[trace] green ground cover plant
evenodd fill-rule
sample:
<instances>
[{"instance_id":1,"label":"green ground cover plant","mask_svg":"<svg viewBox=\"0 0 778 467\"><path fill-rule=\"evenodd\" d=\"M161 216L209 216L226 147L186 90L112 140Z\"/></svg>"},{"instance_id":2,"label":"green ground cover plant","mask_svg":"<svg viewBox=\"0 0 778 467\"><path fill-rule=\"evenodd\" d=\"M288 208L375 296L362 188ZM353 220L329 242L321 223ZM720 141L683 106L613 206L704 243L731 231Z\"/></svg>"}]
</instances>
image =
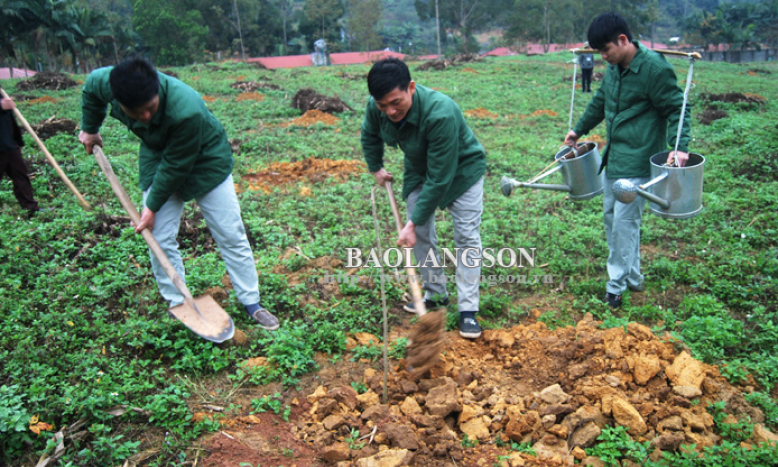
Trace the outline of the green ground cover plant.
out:
<instances>
[{"instance_id":1,"label":"green ground cover plant","mask_svg":"<svg viewBox=\"0 0 778 467\"><path fill-rule=\"evenodd\" d=\"M220 346L201 340L168 316L150 269L147 249L141 237L134 234L99 167L71 135L61 134L46 140L47 147L95 210L83 211L26 135L25 155L32 162L33 189L44 206L55 208L26 222L7 180L0 182L0 362L0 460L14 466L54 450L53 433L83 420L86 435L60 457L61 465L118 465L136 451L140 432L152 431L164 440L151 465L170 466L192 461L186 449L198 435L219 428L213 421L195 422L186 403L199 393L190 381L219 380L233 388L275 382L289 387L317 368L316 351L334 357L345 353L346 332L370 332L381 336L381 294L367 286L340 284L340 299L312 287L326 272L312 271L304 284L290 285L286 275L273 272L279 264L291 271L304 265L281 257L286 248L296 248L307 258L330 256L345 260L345 249L376 246L370 197L374 177L365 172L343 180L303 180L265 192L251 191L241 177L276 162L296 162L310 157L361 161L359 130L367 97L365 82L343 79L338 73L365 74L367 65L268 71L235 62L174 68L179 77L202 94L218 98L208 105L232 138L242 140L234 171L244 220L254 248L263 304L278 313L283 327L272 334L253 327L232 294L225 308L248 337L248 346ZM499 178L506 174L524 181L549 164L568 128L570 53L541 56L493 58L469 65L474 74L455 67L440 71L411 71L416 82L448 93L464 110L486 109L497 118L466 117L488 154L482 232L483 246L536 248L536 264L518 268L484 267L483 275L552 276L553 282L481 284L481 318L486 329L521 323L533 307L548 310L541 318L549 327L568 326L590 311L609 328L637 321L677 337L702 361L722 366L722 373L733 381L754 384L753 402L765 410L767 426L778 430L775 387L778 382L778 210L778 129L778 64L759 64L771 75L749 76L746 65L697 62L690 103L694 121L692 151L706 155L704 211L692 220L674 221L645 214L642 233L643 265L649 289L642 295L626 292L622 310L609 310L598 301L604 289L607 248L601 218L601 198L573 204L562 193L518 190L508 199L499 192ZM137 182L137 139L110 118L102 128L106 156L137 206L142 201ZM296 90L309 87L324 95L339 96L356 111L339 114L336 125L284 126L301 114L289 104ZM182 240L188 284L194 296L220 283L225 272L217 250ZM53 116L80 121L80 89L35 92L61 99L56 103L18 106L31 124ZM708 103L699 98L702 93L747 92L766 97L764 105L723 105L729 116L705 127L696 120ZM245 75L250 80L275 83L281 90L263 89L264 101L239 101L230 84ZM614 430L598 449L602 456L637 456L643 449ZM775 455L761 450L745 451L732 444L726 447L740 465L774 465ZM395 235L388 203L378 203L383 246L393 244ZM450 216L438 211L439 246L454 248ZM400 151L388 148L386 166L401 183L402 163ZM704 465L690 454L678 453L664 465ZM55 428L37 435L29 430L29 420L35 415ZM400 303L403 286L387 282L387 303ZM270 364L254 369L240 367L242 360L263 355ZM353 355L381 362L380 355L365 347ZM577 94L575 116L579 117L589 97ZM681 80L688 66L683 60L671 59ZM230 389L212 396L230 404ZM401 358L405 347L394 346L391 358ZM116 415L116 405L137 408ZM450 314L448 329L456 329L456 315ZM195 210L187 208L185 218L194 220ZM705 454L724 457L725 448ZM390 312L390 327L400 321ZM592 132L604 137L604 125ZM13 80L3 86L13 91Z\"/></svg>"}]
</instances>

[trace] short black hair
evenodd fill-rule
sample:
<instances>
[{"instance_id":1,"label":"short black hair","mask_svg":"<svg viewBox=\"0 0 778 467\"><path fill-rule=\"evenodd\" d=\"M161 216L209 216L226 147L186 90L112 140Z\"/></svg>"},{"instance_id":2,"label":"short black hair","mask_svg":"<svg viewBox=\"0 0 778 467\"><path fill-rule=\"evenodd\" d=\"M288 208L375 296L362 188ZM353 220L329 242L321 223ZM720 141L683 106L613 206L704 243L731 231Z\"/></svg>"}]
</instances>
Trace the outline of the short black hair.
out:
<instances>
[{"instance_id":1,"label":"short black hair","mask_svg":"<svg viewBox=\"0 0 778 467\"><path fill-rule=\"evenodd\" d=\"M623 34L632 42L633 38L630 30L625 18L618 13L614 12L608 12L598 15L592 22L587 33L587 38L591 47L597 50L603 49L608 43L612 42L618 44L618 37Z\"/></svg>"},{"instance_id":2,"label":"short black hair","mask_svg":"<svg viewBox=\"0 0 778 467\"><path fill-rule=\"evenodd\" d=\"M396 89L402 91L406 91L410 85L411 79L410 73L406 64L402 61L396 58L389 58L377 61L368 73L367 82L370 95L376 100L380 100L387 94Z\"/></svg>"},{"instance_id":3,"label":"short black hair","mask_svg":"<svg viewBox=\"0 0 778 467\"><path fill-rule=\"evenodd\" d=\"M109 82L113 96L119 103L130 109L134 109L147 103L157 96L159 91L159 78L153 64L141 57L134 57L125 60L111 70Z\"/></svg>"}]
</instances>

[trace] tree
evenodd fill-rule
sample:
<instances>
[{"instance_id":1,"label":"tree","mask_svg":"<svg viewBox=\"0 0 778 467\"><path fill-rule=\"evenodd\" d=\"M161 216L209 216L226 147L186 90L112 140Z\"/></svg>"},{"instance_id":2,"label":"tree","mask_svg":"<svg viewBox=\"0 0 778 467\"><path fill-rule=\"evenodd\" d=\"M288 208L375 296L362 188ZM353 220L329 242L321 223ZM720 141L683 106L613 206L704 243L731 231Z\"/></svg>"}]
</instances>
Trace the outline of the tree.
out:
<instances>
[{"instance_id":1,"label":"tree","mask_svg":"<svg viewBox=\"0 0 778 467\"><path fill-rule=\"evenodd\" d=\"M579 3L572 0L530 0L521 2L521 9L517 1L516 8L510 18L510 25L507 30L504 38L510 42L518 40L531 41L538 41L544 45L544 51L548 52L550 43L566 42L576 37L576 11L575 6Z\"/></svg>"},{"instance_id":2,"label":"tree","mask_svg":"<svg viewBox=\"0 0 778 467\"><path fill-rule=\"evenodd\" d=\"M462 41L461 45L464 52L478 52L472 49L473 45L472 33L490 25L500 18L512 3L511 0L438 0L437 4L439 12L441 27L450 27L456 29ZM419 18L424 21L428 19L436 18L436 0L416 0L415 5Z\"/></svg>"},{"instance_id":3,"label":"tree","mask_svg":"<svg viewBox=\"0 0 778 467\"><path fill-rule=\"evenodd\" d=\"M320 25L321 29L321 38L326 38L326 27L333 28L336 22L343 14L343 9L337 0L306 0L304 11L307 19Z\"/></svg>"},{"instance_id":4,"label":"tree","mask_svg":"<svg viewBox=\"0 0 778 467\"><path fill-rule=\"evenodd\" d=\"M171 65L182 65L202 56L208 30L203 24L203 20L200 11L188 9L184 3L167 0L136 0L134 4L134 15L131 23L158 64Z\"/></svg>"},{"instance_id":5,"label":"tree","mask_svg":"<svg viewBox=\"0 0 778 467\"><path fill-rule=\"evenodd\" d=\"M349 36L353 38L358 45L359 50L368 51L381 45L381 40L377 32L378 26L381 19L381 5L380 0L349 0L349 16L346 23Z\"/></svg>"}]
</instances>

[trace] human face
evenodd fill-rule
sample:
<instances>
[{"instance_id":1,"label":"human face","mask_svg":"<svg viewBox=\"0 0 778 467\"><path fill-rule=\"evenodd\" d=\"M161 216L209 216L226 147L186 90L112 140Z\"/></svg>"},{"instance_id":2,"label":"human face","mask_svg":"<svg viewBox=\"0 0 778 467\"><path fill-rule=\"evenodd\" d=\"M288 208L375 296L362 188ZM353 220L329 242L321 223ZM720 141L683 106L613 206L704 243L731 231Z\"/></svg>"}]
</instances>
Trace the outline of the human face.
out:
<instances>
[{"instance_id":1,"label":"human face","mask_svg":"<svg viewBox=\"0 0 778 467\"><path fill-rule=\"evenodd\" d=\"M415 92L415 82L411 81L407 90L402 91L398 88L396 88L385 95L379 100L376 100L376 104L379 110L385 114L392 122L400 122L405 118L413 103L413 96Z\"/></svg>"},{"instance_id":2,"label":"human face","mask_svg":"<svg viewBox=\"0 0 778 467\"><path fill-rule=\"evenodd\" d=\"M132 119L145 124L148 124L156 113L159 105L159 95L157 95L149 101L147 103L132 109L120 104L122 111Z\"/></svg>"},{"instance_id":3,"label":"human face","mask_svg":"<svg viewBox=\"0 0 778 467\"><path fill-rule=\"evenodd\" d=\"M616 42L607 42L604 47L597 50L601 55L602 59L612 65L620 65L627 69L637 50L625 35L619 35Z\"/></svg>"}]
</instances>

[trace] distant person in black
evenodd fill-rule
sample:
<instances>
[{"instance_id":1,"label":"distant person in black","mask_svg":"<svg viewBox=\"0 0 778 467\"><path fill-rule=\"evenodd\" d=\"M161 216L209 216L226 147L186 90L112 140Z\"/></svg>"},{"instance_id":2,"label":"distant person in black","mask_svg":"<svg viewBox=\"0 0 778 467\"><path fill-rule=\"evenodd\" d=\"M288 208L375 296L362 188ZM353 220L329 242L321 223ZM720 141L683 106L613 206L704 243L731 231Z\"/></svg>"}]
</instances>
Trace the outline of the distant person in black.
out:
<instances>
[{"instance_id":1,"label":"distant person in black","mask_svg":"<svg viewBox=\"0 0 778 467\"><path fill-rule=\"evenodd\" d=\"M593 54L580 54L578 57L579 62L582 72L582 92L586 93L587 92L591 93L591 84L593 72L594 64Z\"/></svg>"},{"instance_id":2,"label":"distant person in black","mask_svg":"<svg viewBox=\"0 0 778 467\"><path fill-rule=\"evenodd\" d=\"M20 129L13 114L16 104L11 98L1 98L0 103L0 180L7 173L13 184L13 193L20 205L29 212L27 216L31 217L41 209L33 196L33 192L27 168L21 154L21 148L24 144Z\"/></svg>"}]
</instances>

